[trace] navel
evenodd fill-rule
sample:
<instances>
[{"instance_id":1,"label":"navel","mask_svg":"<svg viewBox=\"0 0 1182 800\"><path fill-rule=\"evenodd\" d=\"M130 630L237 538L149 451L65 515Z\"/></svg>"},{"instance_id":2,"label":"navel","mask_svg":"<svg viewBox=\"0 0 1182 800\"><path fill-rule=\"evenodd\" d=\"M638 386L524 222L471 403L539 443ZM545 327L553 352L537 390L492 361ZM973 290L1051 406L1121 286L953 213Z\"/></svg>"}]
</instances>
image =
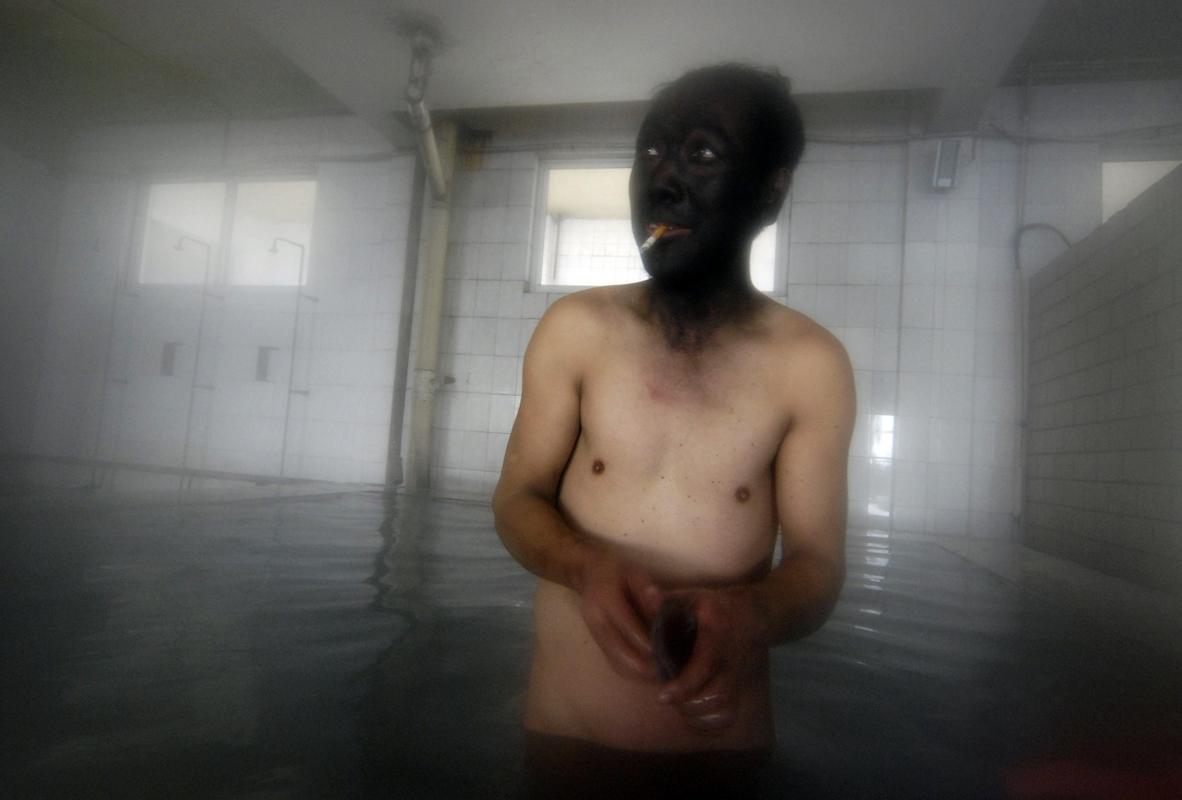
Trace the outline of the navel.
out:
<instances>
[{"instance_id":1,"label":"navel","mask_svg":"<svg viewBox=\"0 0 1182 800\"><path fill-rule=\"evenodd\" d=\"M598 474L603 473L605 469L605 465L603 461L597 458L592 465L592 469L593 473Z\"/></svg>"},{"instance_id":2,"label":"navel","mask_svg":"<svg viewBox=\"0 0 1182 800\"><path fill-rule=\"evenodd\" d=\"M738 502L744 503L750 498L750 490L745 486L741 486L735 491L734 496Z\"/></svg>"}]
</instances>

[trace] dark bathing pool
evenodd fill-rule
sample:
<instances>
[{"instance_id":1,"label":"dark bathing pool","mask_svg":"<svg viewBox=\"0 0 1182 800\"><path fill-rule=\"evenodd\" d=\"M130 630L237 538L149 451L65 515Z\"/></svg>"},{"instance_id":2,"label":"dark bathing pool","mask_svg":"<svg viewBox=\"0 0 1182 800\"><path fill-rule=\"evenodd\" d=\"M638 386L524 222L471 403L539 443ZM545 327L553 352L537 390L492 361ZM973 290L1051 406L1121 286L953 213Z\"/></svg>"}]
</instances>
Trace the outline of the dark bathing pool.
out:
<instances>
[{"instance_id":1,"label":"dark bathing pool","mask_svg":"<svg viewBox=\"0 0 1182 800\"><path fill-rule=\"evenodd\" d=\"M519 783L522 738L519 725L529 652L531 579L502 551L486 505L359 492L293 498L120 506L60 493L10 497L0 505L0 576L3 580L0 796L9 797L479 798L512 796ZM901 541L876 531L851 531L847 588L829 624L812 638L775 651L774 680L779 741L773 796L921 798L1006 797L1005 780L1018 767L1082 752L1128 762L1129 748L1178 736L1182 728L1182 672L1176 659L1129 639L1100 633L1085 621L931 542Z\"/></svg>"}]
</instances>

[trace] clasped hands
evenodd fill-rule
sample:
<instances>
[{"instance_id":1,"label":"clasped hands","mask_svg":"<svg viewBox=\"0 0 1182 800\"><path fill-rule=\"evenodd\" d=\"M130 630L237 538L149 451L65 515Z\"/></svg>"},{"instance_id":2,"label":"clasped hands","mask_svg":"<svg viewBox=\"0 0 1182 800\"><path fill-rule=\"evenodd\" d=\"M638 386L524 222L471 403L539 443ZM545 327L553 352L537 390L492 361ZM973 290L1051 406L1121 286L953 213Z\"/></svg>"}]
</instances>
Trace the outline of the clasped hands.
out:
<instances>
[{"instance_id":1,"label":"clasped hands","mask_svg":"<svg viewBox=\"0 0 1182 800\"><path fill-rule=\"evenodd\" d=\"M739 696L754 664L761 662L767 651L766 619L750 586L703 589L661 590L647 573L608 554L592 560L583 571L579 587L582 615L592 635L614 670L623 677L654 683L656 701L674 706L689 726L705 733L724 731L736 721ZM662 683L654 653L651 630L664 602L674 597L690 608L696 623L696 636L689 659L679 674Z\"/></svg>"}]
</instances>

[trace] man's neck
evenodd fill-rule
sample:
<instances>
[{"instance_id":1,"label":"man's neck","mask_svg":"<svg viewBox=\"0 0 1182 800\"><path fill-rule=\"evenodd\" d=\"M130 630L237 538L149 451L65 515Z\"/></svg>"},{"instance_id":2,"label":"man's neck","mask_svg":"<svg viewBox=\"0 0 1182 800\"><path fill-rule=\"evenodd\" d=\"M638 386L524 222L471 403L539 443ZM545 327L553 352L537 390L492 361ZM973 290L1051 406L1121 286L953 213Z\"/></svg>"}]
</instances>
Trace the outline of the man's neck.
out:
<instances>
[{"instance_id":1,"label":"man's neck","mask_svg":"<svg viewBox=\"0 0 1182 800\"><path fill-rule=\"evenodd\" d=\"M672 287L650 280L647 285L647 311L653 323L659 327L669 348L675 352L698 353L705 349L723 329L741 324L751 317L758 305L759 295L745 275L741 278L708 286Z\"/></svg>"}]
</instances>

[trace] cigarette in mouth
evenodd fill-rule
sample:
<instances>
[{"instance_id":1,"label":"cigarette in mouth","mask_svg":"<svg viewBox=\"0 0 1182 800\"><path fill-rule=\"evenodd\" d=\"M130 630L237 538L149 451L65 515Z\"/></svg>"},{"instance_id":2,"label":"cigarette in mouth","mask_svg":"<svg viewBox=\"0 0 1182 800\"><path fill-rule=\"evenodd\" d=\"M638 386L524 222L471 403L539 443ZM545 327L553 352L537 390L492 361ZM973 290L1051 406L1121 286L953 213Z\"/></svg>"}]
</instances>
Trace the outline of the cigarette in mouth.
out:
<instances>
[{"instance_id":1,"label":"cigarette in mouth","mask_svg":"<svg viewBox=\"0 0 1182 800\"><path fill-rule=\"evenodd\" d=\"M640 252L644 253L651 249L659 238L667 232L669 226L663 225L659 225L640 247Z\"/></svg>"}]
</instances>

